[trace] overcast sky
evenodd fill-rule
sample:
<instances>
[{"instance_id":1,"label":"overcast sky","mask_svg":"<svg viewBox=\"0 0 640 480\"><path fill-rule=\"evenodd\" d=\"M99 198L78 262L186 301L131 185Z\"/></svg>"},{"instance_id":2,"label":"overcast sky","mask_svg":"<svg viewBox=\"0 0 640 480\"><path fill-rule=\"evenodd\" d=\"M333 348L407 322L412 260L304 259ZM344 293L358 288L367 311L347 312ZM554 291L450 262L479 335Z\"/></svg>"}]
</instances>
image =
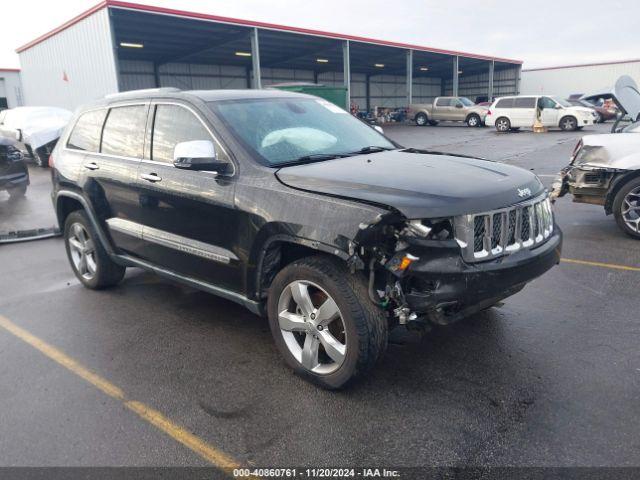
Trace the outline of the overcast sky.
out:
<instances>
[{"instance_id":1,"label":"overcast sky","mask_svg":"<svg viewBox=\"0 0 640 480\"><path fill-rule=\"evenodd\" d=\"M524 60L524 68L640 58L638 47L640 43L640 2L611 0L538 0L458 0L261 0L139 0L139 2L166 7L324 30L502 57ZM35 0L4 1L0 9L0 67L20 67L15 48L56 27L95 4L97 0L40 1Z\"/></svg>"}]
</instances>

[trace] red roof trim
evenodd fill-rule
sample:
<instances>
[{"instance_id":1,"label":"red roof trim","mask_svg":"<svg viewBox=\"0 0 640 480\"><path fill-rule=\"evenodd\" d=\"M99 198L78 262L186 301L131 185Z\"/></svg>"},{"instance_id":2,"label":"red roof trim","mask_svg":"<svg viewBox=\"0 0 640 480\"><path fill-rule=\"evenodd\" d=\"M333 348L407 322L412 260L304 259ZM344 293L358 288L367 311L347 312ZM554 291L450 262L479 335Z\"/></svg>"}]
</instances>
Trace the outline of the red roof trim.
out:
<instances>
[{"instance_id":1,"label":"red roof trim","mask_svg":"<svg viewBox=\"0 0 640 480\"><path fill-rule=\"evenodd\" d=\"M294 27L264 22L253 21L186 11L114 0L104 0L104 1L48 33L17 49L17 54L66 29L90 15L103 8L108 7L120 8L153 13L226 23L313 35L344 40L349 40L420 51L452 55L484 60L491 60L521 65L523 61L469 53L390 41L380 40L344 34L335 33L312 29Z\"/></svg>"},{"instance_id":2,"label":"red roof trim","mask_svg":"<svg viewBox=\"0 0 640 480\"><path fill-rule=\"evenodd\" d=\"M0 72L18 72L18 74L21 70L18 68L0 68Z\"/></svg>"},{"instance_id":3,"label":"red roof trim","mask_svg":"<svg viewBox=\"0 0 640 480\"><path fill-rule=\"evenodd\" d=\"M540 71L560 69L573 68L610 65L630 63L635 63L640 62L640 59L628 59L630 60L625 60L605 62L593 63L582 64L568 65L548 67L535 68L523 70L523 72Z\"/></svg>"}]
</instances>

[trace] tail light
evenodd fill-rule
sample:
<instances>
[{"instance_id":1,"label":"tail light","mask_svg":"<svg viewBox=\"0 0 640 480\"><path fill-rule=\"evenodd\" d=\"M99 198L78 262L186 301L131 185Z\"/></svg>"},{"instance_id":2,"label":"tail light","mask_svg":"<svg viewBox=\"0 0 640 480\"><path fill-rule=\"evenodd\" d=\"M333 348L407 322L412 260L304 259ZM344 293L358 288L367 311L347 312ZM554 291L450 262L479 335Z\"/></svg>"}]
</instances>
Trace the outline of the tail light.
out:
<instances>
[{"instance_id":1,"label":"tail light","mask_svg":"<svg viewBox=\"0 0 640 480\"><path fill-rule=\"evenodd\" d=\"M491 110L488 110L487 112L487 116L493 115L492 114Z\"/></svg>"},{"instance_id":2,"label":"tail light","mask_svg":"<svg viewBox=\"0 0 640 480\"><path fill-rule=\"evenodd\" d=\"M53 154L50 154L48 160L48 164L49 168L53 168L54 166L54 161Z\"/></svg>"}]
</instances>

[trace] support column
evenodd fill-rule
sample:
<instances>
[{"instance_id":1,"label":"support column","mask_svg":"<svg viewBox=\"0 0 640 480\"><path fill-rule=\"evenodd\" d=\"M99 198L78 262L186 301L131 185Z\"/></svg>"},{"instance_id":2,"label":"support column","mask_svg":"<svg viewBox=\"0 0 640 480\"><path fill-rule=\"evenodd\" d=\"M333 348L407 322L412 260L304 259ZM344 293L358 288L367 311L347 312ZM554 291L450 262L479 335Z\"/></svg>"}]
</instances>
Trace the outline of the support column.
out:
<instances>
[{"instance_id":1,"label":"support column","mask_svg":"<svg viewBox=\"0 0 640 480\"><path fill-rule=\"evenodd\" d=\"M413 50L409 49L406 56L406 85L407 101L407 105L413 104Z\"/></svg>"},{"instance_id":2,"label":"support column","mask_svg":"<svg viewBox=\"0 0 640 480\"><path fill-rule=\"evenodd\" d=\"M342 46L343 54L343 79L344 85L347 90L346 98L347 102L347 110L350 110L351 98L351 85L350 62L350 55L349 40L344 41Z\"/></svg>"},{"instance_id":3,"label":"support column","mask_svg":"<svg viewBox=\"0 0 640 480\"><path fill-rule=\"evenodd\" d=\"M488 94L488 102L492 102L493 98L494 86L494 77L495 61L491 60L489 67L488 89L487 96Z\"/></svg>"},{"instance_id":4,"label":"support column","mask_svg":"<svg viewBox=\"0 0 640 480\"><path fill-rule=\"evenodd\" d=\"M156 89L161 87L160 83L159 68L159 64L156 62L154 62L153 65L154 81Z\"/></svg>"},{"instance_id":5,"label":"support column","mask_svg":"<svg viewBox=\"0 0 640 480\"><path fill-rule=\"evenodd\" d=\"M251 33L251 51L252 59L253 81L253 89L262 89L261 79L260 58L259 44L258 29L254 27Z\"/></svg>"},{"instance_id":6,"label":"support column","mask_svg":"<svg viewBox=\"0 0 640 480\"><path fill-rule=\"evenodd\" d=\"M521 77L522 65L518 65L516 72L515 91L515 95L519 95L520 93L520 85Z\"/></svg>"},{"instance_id":7,"label":"support column","mask_svg":"<svg viewBox=\"0 0 640 480\"><path fill-rule=\"evenodd\" d=\"M458 90L459 92L459 73L458 75L459 67L459 57L455 56L453 60L453 73L452 92L452 96L457 96L459 95Z\"/></svg>"},{"instance_id":8,"label":"support column","mask_svg":"<svg viewBox=\"0 0 640 480\"><path fill-rule=\"evenodd\" d=\"M366 111L369 112L371 108L370 97L370 75L366 74L365 92L366 98Z\"/></svg>"}]
</instances>

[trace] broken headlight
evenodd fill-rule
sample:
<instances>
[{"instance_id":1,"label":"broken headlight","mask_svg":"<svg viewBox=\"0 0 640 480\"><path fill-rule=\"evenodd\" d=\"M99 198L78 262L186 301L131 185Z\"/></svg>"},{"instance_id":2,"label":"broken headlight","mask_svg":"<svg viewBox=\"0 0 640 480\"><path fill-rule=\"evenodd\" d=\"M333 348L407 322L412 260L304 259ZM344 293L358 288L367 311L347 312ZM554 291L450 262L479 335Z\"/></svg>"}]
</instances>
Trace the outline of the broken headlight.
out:
<instances>
[{"instance_id":1,"label":"broken headlight","mask_svg":"<svg viewBox=\"0 0 640 480\"><path fill-rule=\"evenodd\" d=\"M428 240L446 240L453 239L453 223L451 219L447 218L442 218L438 219L433 219L411 220L407 221L406 226L402 233L408 237L418 238Z\"/></svg>"},{"instance_id":2,"label":"broken headlight","mask_svg":"<svg viewBox=\"0 0 640 480\"><path fill-rule=\"evenodd\" d=\"M574 165L581 165L593 163L600 164L604 163L608 163L606 151L603 147L597 146L583 145L575 154L572 163Z\"/></svg>"}]
</instances>

